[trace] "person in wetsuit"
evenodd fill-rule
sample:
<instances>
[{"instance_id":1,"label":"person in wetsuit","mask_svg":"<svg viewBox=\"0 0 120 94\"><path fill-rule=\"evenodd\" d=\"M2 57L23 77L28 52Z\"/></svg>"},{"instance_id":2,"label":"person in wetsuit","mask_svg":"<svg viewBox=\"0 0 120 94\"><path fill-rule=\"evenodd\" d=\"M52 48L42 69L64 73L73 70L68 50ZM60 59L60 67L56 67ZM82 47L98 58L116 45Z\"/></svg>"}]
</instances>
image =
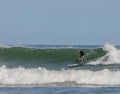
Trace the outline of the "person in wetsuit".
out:
<instances>
[{"instance_id":1,"label":"person in wetsuit","mask_svg":"<svg viewBox=\"0 0 120 94\"><path fill-rule=\"evenodd\" d=\"M81 49L79 49L79 51L80 57L79 58L81 59L81 63L80 61L81 65L83 62L87 62L86 56L83 50Z\"/></svg>"}]
</instances>

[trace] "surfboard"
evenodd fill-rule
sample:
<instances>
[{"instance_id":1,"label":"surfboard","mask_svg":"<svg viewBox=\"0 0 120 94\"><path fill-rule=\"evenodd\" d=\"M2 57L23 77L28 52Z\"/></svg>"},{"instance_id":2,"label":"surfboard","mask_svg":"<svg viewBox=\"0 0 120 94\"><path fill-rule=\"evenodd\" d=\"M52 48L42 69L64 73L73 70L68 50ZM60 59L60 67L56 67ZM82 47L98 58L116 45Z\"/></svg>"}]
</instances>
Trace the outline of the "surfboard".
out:
<instances>
[{"instance_id":1,"label":"surfboard","mask_svg":"<svg viewBox=\"0 0 120 94\"><path fill-rule=\"evenodd\" d=\"M86 64L88 62L84 62L81 64L69 64L68 67L73 67L82 66Z\"/></svg>"}]
</instances>

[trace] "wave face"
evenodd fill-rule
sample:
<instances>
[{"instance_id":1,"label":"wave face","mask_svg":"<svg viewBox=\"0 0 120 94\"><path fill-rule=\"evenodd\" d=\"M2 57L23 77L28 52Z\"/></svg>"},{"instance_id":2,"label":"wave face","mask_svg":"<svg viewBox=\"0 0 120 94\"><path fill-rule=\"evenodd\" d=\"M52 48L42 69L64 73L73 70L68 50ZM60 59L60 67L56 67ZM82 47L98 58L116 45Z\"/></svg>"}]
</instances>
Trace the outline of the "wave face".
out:
<instances>
[{"instance_id":1,"label":"wave face","mask_svg":"<svg viewBox=\"0 0 120 94\"><path fill-rule=\"evenodd\" d=\"M76 58L80 57L79 56L79 54L77 50L77 49L70 48L50 49L37 49L33 48L17 47L13 47L9 48L0 48L0 65L6 65L8 67L14 67L18 66L29 67L37 67L42 66L47 67L48 65L51 66L49 65L55 66L53 65L58 66L61 67L58 65L64 66L70 63L75 63ZM105 52L102 48L99 48L95 49L87 49L85 50L87 57L88 60L92 60L97 59L105 55L106 54L106 50Z\"/></svg>"},{"instance_id":2,"label":"wave face","mask_svg":"<svg viewBox=\"0 0 120 94\"><path fill-rule=\"evenodd\" d=\"M57 49L39 49L20 47L4 48L0 48L0 65L1 63L0 70L0 84L1 86L8 85L12 86L13 85L22 85L26 86L31 85L29 86L40 85L77 85L75 86L82 85L86 85L105 86L120 86L120 56L120 50L115 48L114 46L108 44L103 47L104 48L90 49L85 49L87 57L88 60L92 60L89 63L83 66L79 67L75 67L71 68L67 67L68 64L75 63L75 59L79 56L79 54L76 49L71 48Z\"/></svg>"}]
</instances>

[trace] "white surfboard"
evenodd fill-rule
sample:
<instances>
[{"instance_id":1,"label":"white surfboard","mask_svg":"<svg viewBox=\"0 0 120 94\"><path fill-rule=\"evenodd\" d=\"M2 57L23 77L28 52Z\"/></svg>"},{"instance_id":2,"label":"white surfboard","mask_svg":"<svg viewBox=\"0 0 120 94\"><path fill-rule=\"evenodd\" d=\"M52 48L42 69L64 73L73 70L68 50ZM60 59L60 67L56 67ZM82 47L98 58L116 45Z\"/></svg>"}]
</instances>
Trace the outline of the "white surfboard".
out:
<instances>
[{"instance_id":1,"label":"white surfboard","mask_svg":"<svg viewBox=\"0 0 120 94\"><path fill-rule=\"evenodd\" d=\"M83 64L69 64L68 67L73 67L82 66L87 63L85 62L81 63Z\"/></svg>"}]
</instances>

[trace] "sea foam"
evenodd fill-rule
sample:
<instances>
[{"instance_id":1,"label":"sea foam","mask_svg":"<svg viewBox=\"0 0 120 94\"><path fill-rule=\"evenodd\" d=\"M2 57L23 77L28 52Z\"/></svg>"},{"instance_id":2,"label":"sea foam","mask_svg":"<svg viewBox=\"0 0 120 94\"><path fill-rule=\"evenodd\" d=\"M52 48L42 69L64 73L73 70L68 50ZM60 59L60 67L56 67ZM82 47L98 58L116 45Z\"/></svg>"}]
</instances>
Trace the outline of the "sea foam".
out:
<instances>
[{"instance_id":1,"label":"sea foam","mask_svg":"<svg viewBox=\"0 0 120 94\"><path fill-rule=\"evenodd\" d=\"M79 85L104 85L108 86L113 85L120 85L120 71L111 71L107 69L102 70L98 71L82 70L68 69L70 70L48 70L44 68L38 67L40 68L34 68L26 69L21 67L17 68L13 68L11 69L5 67L5 66L1 66L3 67L0 67L0 84L3 85L45 85L43 84L49 85L55 83L53 84L62 83L66 83L67 81L67 84L72 85L76 84Z\"/></svg>"}]
</instances>

